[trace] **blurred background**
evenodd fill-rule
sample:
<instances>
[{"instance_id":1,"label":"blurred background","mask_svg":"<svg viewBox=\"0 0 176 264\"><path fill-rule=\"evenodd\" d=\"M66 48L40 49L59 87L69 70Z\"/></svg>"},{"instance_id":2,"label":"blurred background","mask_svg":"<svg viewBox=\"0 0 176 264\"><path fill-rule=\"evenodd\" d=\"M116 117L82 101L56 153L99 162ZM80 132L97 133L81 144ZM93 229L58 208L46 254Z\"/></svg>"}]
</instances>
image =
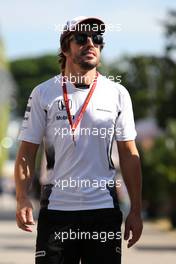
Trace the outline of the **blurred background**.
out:
<instances>
[{"instance_id":1,"label":"blurred background","mask_svg":"<svg viewBox=\"0 0 176 264\"><path fill-rule=\"evenodd\" d=\"M127 88L132 98L137 132L138 132L137 141L142 163L143 179L143 217L145 222L143 235L140 241L134 248L127 250L124 242L123 264L143 263L162 264L176 261L176 102L176 4L175 0L121 1L93 1L83 2L79 0L75 2L65 0L64 3L55 0L43 1L1 0L0 5L0 209L0 264L22 264L34 263L33 256L35 244L35 228L33 234L26 234L16 228L15 221L15 191L13 175L14 163L18 145L17 136L24 113L29 95L35 86L59 73L60 69L57 60L59 45L60 28L64 25L66 21L80 15L101 17L107 25L115 25L117 30L108 30L105 35L106 44L102 54L102 59L99 71L105 76L113 76ZM42 150L40 150L37 159L33 188L31 192L36 216L38 211L38 201L40 193L40 178L41 172L40 165ZM129 206L129 200L124 186L119 192L122 208L126 216Z\"/></svg>"}]
</instances>

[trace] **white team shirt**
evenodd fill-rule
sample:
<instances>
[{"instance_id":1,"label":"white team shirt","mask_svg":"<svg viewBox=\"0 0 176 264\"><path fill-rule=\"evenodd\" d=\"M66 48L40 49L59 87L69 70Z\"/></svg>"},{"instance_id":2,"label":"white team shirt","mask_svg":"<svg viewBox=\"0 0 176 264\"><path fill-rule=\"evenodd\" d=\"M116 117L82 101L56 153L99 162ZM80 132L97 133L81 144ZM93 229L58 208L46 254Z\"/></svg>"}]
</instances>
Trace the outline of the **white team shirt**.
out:
<instances>
[{"instance_id":1,"label":"white team shirt","mask_svg":"<svg viewBox=\"0 0 176 264\"><path fill-rule=\"evenodd\" d=\"M105 77L99 74L95 90L91 98L81 121L75 131L75 136L76 146L74 145L71 131L63 98L62 81L61 83L62 75L60 74L40 84L33 90L29 99L19 136L19 140L40 144L43 139L47 160L47 184L42 187L41 202L41 206L49 209L58 210L82 210L104 208L112 208L118 206L114 187L111 185L115 178L116 172L111 157L112 146L113 140L120 141L134 140L136 136L132 105L128 91L122 85L111 81ZM76 88L72 83L66 82L70 111L74 122L84 102L91 87L87 89L82 89Z\"/></svg>"}]
</instances>

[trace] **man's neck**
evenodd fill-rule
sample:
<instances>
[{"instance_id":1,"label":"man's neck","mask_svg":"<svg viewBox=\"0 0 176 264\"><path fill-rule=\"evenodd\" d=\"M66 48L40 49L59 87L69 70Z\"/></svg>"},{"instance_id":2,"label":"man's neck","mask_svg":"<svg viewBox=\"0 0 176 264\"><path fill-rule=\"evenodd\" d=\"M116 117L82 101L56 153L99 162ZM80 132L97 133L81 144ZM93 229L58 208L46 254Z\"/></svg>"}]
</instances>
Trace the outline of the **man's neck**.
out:
<instances>
[{"instance_id":1,"label":"man's neck","mask_svg":"<svg viewBox=\"0 0 176 264\"><path fill-rule=\"evenodd\" d=\"M90 85L93 81L95 79L96 73L96 68L94 68L91 70L83 70L79 68L75 67L69 67L67 64L64 73L64 75L68 77L67 78L70 82L74 84L85 85Z\"/></svg>"}]
</instances>

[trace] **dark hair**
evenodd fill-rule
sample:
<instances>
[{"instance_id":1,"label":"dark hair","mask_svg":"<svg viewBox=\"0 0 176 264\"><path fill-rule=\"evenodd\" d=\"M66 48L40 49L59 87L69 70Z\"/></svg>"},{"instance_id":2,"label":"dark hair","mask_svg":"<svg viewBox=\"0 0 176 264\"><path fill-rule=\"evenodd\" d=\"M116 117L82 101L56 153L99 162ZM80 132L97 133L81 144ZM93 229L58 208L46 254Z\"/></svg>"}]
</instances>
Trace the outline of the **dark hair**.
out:
<instances>
[{"instance_id":1,"label":"dark hair","mask_svg":"<svg viewBox=\"0 0 176 264\"><path fill-rule=\"evenodd\" d=\"M66 37L62 42L61 46L58 53L58 61L60 65L61 70L62 72L65 68L66 62L66 56L62 53L68 51L70 47L69 43L70 45L69 37Z\"/></svg>"},{"instance_id":2,"label":"dark hair","mask_svg":"<svg viewBox=\"0 0 176 264\"><path fill-rule=\"evenodd\" d=\"M62 72L65 68L66 62L66 56L62 53L68 51L70 47L70 33L62 42L61 46L58 53L58 61ZM101 52L103 48L105 43L104 43L100 45L100 50Z\"/></svg>"}]
</instances>

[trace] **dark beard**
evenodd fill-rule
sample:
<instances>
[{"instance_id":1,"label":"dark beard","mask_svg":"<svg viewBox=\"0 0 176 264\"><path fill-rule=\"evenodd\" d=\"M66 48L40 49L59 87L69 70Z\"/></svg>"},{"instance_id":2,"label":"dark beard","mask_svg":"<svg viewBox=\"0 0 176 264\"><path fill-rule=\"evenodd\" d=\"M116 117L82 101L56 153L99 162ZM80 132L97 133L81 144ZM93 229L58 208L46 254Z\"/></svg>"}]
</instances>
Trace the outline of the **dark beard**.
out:
<instances>
[{"instance_id":1,"label":"dark beard","mask_svg":"<svg viewBox=\"0 0 176 264\"><path fill-rule=\"evenodd\" d=\"M85 70L91 70L97 66L96 62L95 64L94 62L93 64L88 62L82 61L81 61L78 63L81 68Z\"/></svg>"},{"instance_id":2,"label":"dark beard","mask_svg":"<svg viewBox=\"0 0 176 264\"><path fill-rule=\"evenodd\" d=\"M92 63L85 61L84 61L80 58L86 54L86 51L83 51L80 55L79 57L75 57L73 61L74 63L79 65L82 69L87 70L91 70L96 67L97 67L98 64L97 61L93 63Z\"/></svg>"}]
</instances>

